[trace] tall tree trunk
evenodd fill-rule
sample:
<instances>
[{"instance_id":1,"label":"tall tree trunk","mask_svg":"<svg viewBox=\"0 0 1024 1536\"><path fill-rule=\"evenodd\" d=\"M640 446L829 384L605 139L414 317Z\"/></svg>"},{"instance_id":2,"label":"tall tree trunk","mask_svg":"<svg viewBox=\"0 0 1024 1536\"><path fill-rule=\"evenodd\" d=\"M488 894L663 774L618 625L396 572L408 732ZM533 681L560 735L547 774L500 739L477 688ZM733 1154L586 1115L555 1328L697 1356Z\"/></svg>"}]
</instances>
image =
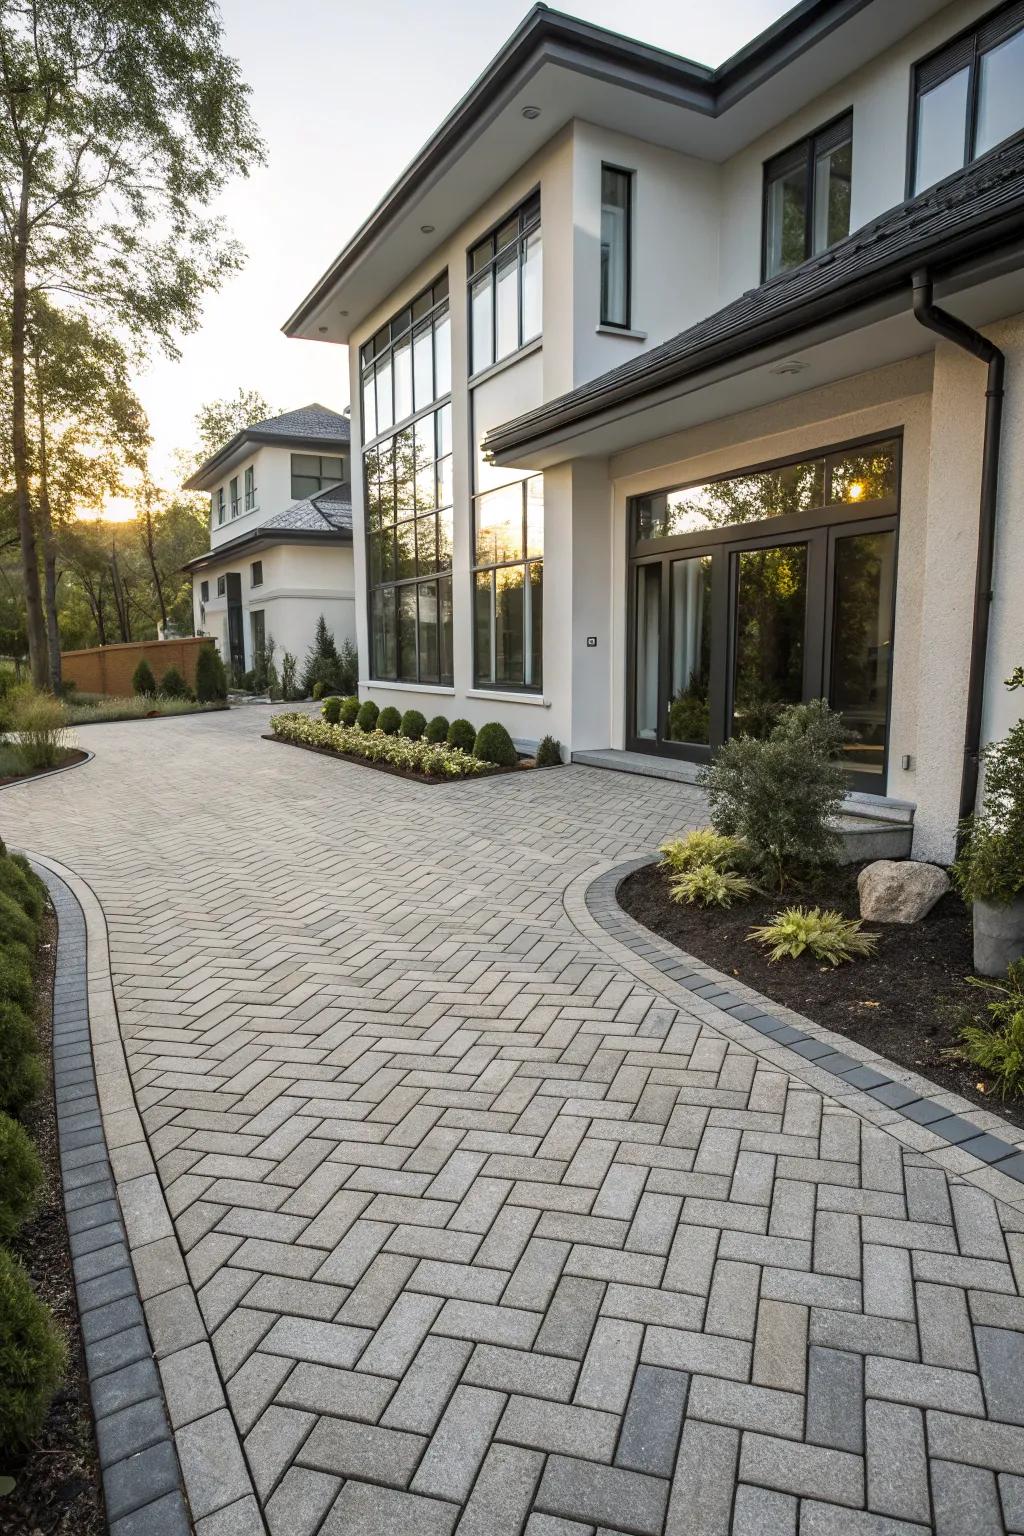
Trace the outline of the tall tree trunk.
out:
<instances>
[{"instance_id":1,"label":"tall tree trunk","mask_svg":"<svg viewBox=\"0 0 1024 1536\"><path fill-rule=\"evenodd\" d=\"M38 381L38 355L36 359L37 383L37 402L39 445L39 519L42 536L43 552L45 618L49 661L49 680L53 692L59 696L62 683L61 649L57 613L57 553L48 488L48 467L44 409L41 386Z\"/></svg>"},{"instance_id":2,"label":"tall tree trunk","mask_svg":"<svg viewBox=\"0 0 1024 1536\"><path fill-rule=\"evenodd\" d=\"M116 540L112 537L111 550L111 572L113 595L120 634L122 642L130 642L131 638L129 617L126 597L121 579L117 561Z\"/></svg>"},{"instance_id":3,"label":"tall tree trunk","mask_svg":"<svg viewBox=\"0 0 1024 1536\"><path fill-rule=\"evenodd\" d=\"M26 419L26 379L27 289L26 266L28 215L27 185L23 182L12 274L12 312L11 351L12 373L12 449L26 615L26 629L32 680L39 689L48 688L47 641L40 583L36 531L30 503L28 449Z\"/></svg>"},{"instance_id":4,"label":"tall tree trunk","mask_svg":"<svg viewBox=\"0 0 1024 1536\"><path fill-rule=\"evenodd\" d=\"M156 562L153 532L153 521L147 493L147 500L145 508L145 542L160 614L160 637L164 638L166 633L168 618L162 584Z\"/></svg>"}]
</instances>

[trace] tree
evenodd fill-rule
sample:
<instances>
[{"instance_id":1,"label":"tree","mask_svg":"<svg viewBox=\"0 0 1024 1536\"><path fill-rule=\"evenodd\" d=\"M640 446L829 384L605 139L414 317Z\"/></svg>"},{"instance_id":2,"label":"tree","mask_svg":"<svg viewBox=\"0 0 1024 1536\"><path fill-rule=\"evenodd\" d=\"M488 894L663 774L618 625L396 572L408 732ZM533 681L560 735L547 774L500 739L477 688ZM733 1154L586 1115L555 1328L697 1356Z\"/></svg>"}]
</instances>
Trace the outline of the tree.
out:
<instances>
[{"instance_id":1,"label":"tree","mask_svg":"<svg viewBox=\"0 0 1024 1536\"><path fill-rule=\"evenodd\" d=\"M214 454L239 432L271 417L276 412L258 390L247 390L240 387L235 396L211 401L201 406L195 417L196 447L192 468L196 468Z\"/></svg>"},{"instance_id":2,"label":"tree","mask_svg":"<svg viewBox=\"0 0 1024 1536\"><path fill-rule=\"evenodd\" d=\"M0 278L10 310L11 449L32 674L38 686L46 683L46 640L30 482L29 401L26 375L31 305L39 296L59 297L123 332L141 355L155 345L176 356L175 336L198 325L203 301L241 261L241 253L205 209L227 182L263 156L237 63L223 52L219 12L212 0L9 0L0 13Z\"/></svg>"},{"instance_id":3,"label":"tree","mask_svg":"<svg viewBox=\"0 0 1024 1536\"><path fill-rule=\"evenodd\" d=\"M206 549L208 540L208 509L204 501L199 503L189 496L174 496L159 489L146 477L137 496L138 513L136 526L150 575L158 633L174 629L192 631L192 577L182 571L184 564Z\"/></svg>"}]
</instances>

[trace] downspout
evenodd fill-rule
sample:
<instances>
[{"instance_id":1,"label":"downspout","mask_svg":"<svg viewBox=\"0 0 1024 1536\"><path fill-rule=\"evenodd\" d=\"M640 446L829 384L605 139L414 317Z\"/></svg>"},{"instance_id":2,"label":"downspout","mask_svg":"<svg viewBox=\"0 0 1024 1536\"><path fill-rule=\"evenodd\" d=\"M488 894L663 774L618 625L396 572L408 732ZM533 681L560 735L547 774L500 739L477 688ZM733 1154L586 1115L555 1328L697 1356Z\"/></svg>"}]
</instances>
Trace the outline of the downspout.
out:
<instances>
[{"instance_id":1,"label":"downspout","mask_svg":"<svg viewBox=\"0 0 1024 1536\"><path fill-rule=\"evenodd\" d=\"M978 787L979 764L992 587L998 477L1005 366L1004 353L978 331L933 303L932 281L926 268L913 273L913 311L918 322L988 364L973 621L959 815L962 819L974 813Z\"/></svg>"}]
</instances>

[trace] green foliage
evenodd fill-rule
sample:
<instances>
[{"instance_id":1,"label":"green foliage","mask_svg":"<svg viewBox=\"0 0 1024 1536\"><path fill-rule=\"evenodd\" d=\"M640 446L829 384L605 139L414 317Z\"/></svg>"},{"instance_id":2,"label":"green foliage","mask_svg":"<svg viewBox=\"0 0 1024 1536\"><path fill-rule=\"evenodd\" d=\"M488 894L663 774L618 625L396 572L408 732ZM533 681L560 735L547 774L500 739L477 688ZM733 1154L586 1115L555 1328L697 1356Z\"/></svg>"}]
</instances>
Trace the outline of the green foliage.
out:
<instances>
[{"instance_id":1,"label":"green foliage","mask_svg":"<svg viewBox=\"0 0 1024 1536\"><path fill-rule=\"evenodd\" d=\"M721 870L742 870L749 866L750 859L748 849L741 839L715 832L712 828L690 831L684 838L671 840L660 847L664 862L673 873L682 873L702 865L708 865Z\"/></svg>"},{"instance_id":2,"label":"green foliage","mask_svg":"<svg viewBox=\"0 0 1024 1536\"><path fill-rule=\"evenodd\" d=\"M373 732L377 727L380 711L379 707L373 700L367 700L362 703L357 713L356 722L360 729L365 732Z\"/></svg>"},{"instance_id":3,"label":"green foliage","mask_svg":"<svg viewBox=\"0 0 1024 1536\"><path fill-rule=\"evenodd\" d=\"M694 743L706 743L709 738L710 706L707 696L691 689L677 695L670 701L668 713L668 739L675 741Z\"/></svg>"},{"instance_id":4,"label":"green foliage","mask_svg":"<svg viewBox=\"0 0 1024 1536\"><path fill-rule=\"evenodd\" d=\"M495 771L494 766L446 744L409 739L398 733L390 735L380 730L363 731L357 727L334 726L303 713L294 713L272 717L271 728L278 739L300 745L318 747L334 753L357 757L409 774L451 780L484 776Z\"/></svg>"},{"instance_id":5,"label":"green foliage","mask_svg":"<svg viewBox=\"0 0 1024 1536\"><path fill-rule=\"evenodd\" d=\"M702 769L698 781L708 794L714 830L739 839L748 847L753 867L780 890L792 879L836 862L842 842L830 822L839 810L846 791L846 776L838 758L844 744L850 739L841 719L823 699L784 708L766 740L736 736L722 746L713 762Z\"/></svg>"},{"instance_id":6,"label":"green foliage","mask_svg":"<svg viewBox=\"0 0 1024 1536\"><path fill-rule=\"evenodd\" d=\"M45 905L45 888L22 856L3 853L0 857L0 893L9 898L37 925L42 916Z\"/></svg>"},{"instance_id":7,"label":"green foliage","mask_svg":"<svg viewBox=\"0 0 1024 1536\"><path fill-rule=\"evenodd\" d=\"M354 644L346 639L341 645L338 656L337 682L342 693L349 694L356 692L359 680L358 653Z\"/></svg>"},{"instance_id":8,"label":"green foliage","mask_svg":"<svg viewBox=\"0 0 1024 1536\"><path fill-rule=\"evenodd\" d=\"M307 654L302 680L303 691L316 699L332 692L347 696L356 692L358 685L358 653L350 641L343 641L340 652L322 614L317 622L314 640ZM321 693L315 692L318 684Z\"/></svg>"},{"instance_id":9,"label":"green foliage","mask_svg":"<svg viewBox=\"0 0 1024 1536\"><path fill-rule=\"evenodd\" d=\"M341 697L335 695L324 700L320 713L323 719L333 725L340 724L343 701Z\"/></svg>"},{"instance_id":10,"label":"green foliage","mask_svg":"<svg viewBox=\"0 0 1024 1536\"><path fill-rule=\"evenodd\" d=\"M215 645L209 644L200 648L196 671L196 697L201 702L214 702L227 700L227 677L223 661Z\"/></svg>"},{"instance_id":11,"label":"green foliage","mask_svg":"<svg viewBox=\"0 0 1024 1536\"><path fill-rule=\"evenodd\" d=\"M7 1241L12 1239L34 1210L43 1181L42 1167L32 1142L23 1127L5 1114L0 1113L0 1240Z\"/></svg>"},{"instance_id":12,"label":"green foliage","mask_svg":"<svg viewBox=\"0 0 1024 1536\"><path fill-rule=\"evenodd\" d=\"M1024 1093L1024 957L1010 964L1005 982L986 981L973 977L967 979L975 986L994 995L993 1000L987 1003L986 1010L992 1022L987 1026L968 1024L959 1033L967 1060L993 1077L998 1095L1001 1099L1018 1098Z\"/></svg>"},{"instance_id":13,"label":"green foliage","mask_svg":"<svg viewBox=\"0 0 1024 1536\"><path fill-rule=\"evenodd\" d=\"M192 691L184 677L177 668L171 667L165 673L160 682L160 692L165 698L191 700L192 696Z\"/></svg>"},{"instance_id":14,"label":"green foliage","mask_svg":"<svg viewBox=\"0 0 1024 1536\"><path fill-rule=\"evenodd\" d=\"M1004 740L987 746L981 755L984 772L984 799L981 813L964 824L964 840L961 852L952 869L953 878L965 900L969 902L980 900L996 905L1006 905L1024 896L1024 719L1013 726Z\"/></svg>"},{"instance_id":15,"label":"green foliage","mask_svg":"<svg viewBox=\"0 0 1024 1536\"><path fill-rule=\"evenodd\" d=\"M446 739L448 745L469 753L473 752L476 739L476 730L470 722L463 718L456 718L449 726Z\"/></svg>"},{"instance_id":16,"label":"green foliage","mask_svg":"<svg viewBox=\"0 0 1024 1536\"><path fill-rule=\"evenodd\" d=\"M356 723L360 708L360 700L354 695L340 700L340 723L349 728Z\"/></svg>"},{"instance_id":17,"label":"green foliage","mask_svg":"<svg viewBox=\"0 0 1024 1536\"><path fill-rule=\"evenodd\" d=\"M670 897L675 902L708 907L712 905L728 909L734 902L748 900L758 889L749 878L730 870L717 868L710 863L694 865L675 875L670 884Z\"/></svg>"},{"instance_id":18,"label":"green foliage","mask_svg":"<svg viewBox=\"0 0 1024 1536\"><path fill-rule=\"evenodd\" d=\"M5 927L1 927L0 935L0 1002L9 1001L24 1011L32 1009L34 996L32 973L32 950L29 945L11 936Z\"/></svg>"},{"instance_id":19,"label":"green foliage","mask_svg":"<svg viewBox=\"0 0 1024 1536\"><path fill-rule=\"evenodd\" d=\"M314 701L318 702L324 697L324 684L321 680L317 680L313 685L311 691L311 696Z\"/></svg>"},{"instance_id":20,"label":"green foliage","mask_svg":"<svg viewBox=\"0 0 1024 1536\"><path fill-rule=\"evenodd\" d=\"M518 756L512 739L506 728L498 722L487 722L476 734L473 750L475 756L479 759L499 766L510 767L515 766L518 761Z\"/></svg>"},{"instance_id":21,"label":"green foliage","mask_svg":"<svg viewBox=\"0 0 1024 1536\"><path fill-rule=\"evenodd\" d=\"M400 729L402 718L400 711L395 706L386 706L380 713L375 727L387 735L397 735Z\"/></svg>"},{"instance_id":22,"label":"green foliage","mask_svg":"<svg viewBox=\"0 0 1024 1536\"><path fill-rule=\"evenodd\" d=\"M43 1073L38 1054L38 1042L32 1021L28 1013L15 1002L0 998L0 1111L17 1116L33 1101L41 1089L43 1081Z\"/></svg>"},{"instance_id":23,"label":"green foliage","mask_svg":"<svg viewBox=\"0 0 1024 1536\"><path fill-rule=\"evenodd\" d=\"M135 695L153 696L158 692L155 677L149 662L143 657L136 667L132 677L132 690Z\"/></svg>"},{"instance_id":24,"label":"green foliage","mask_svg":"<svg viewBox=\"0 0 1024 1536\"><path fill-rule=\"evenodd\" d=\"M42 1429L53 1396L61 1381L66 1367L66 1348L48 1308L38 1298L22 1265L7 1251L0 1248L0 1444L8 1454L25 1450Z\"/></svg>"},{"instance_id":25,"label":"green foliage","mask_svg":"<svg viewBox=\"0 0 1024 1536\"><path fill-rule=\"evenodd\" d=\"M562 765L562 752L561 743L551 735L545 735L539 743L535 758L536 767L541 768Z\"/></svg>"},{"instance_id":26,"label":"green foliage","mask_svg":"<svg viewBox=\"0 0 1024 1536\"><path fill-rule=\"evenodd\" d=\"M53 769L62 763L71 745L68 729L67 708L62 699L26 685L11 691L8 700L10 730L17 733L17 741L11 744L22 769L26 773Z\"/></svg>"},{"instance_id":27,"label":"green foliage","mask_svg":"<svg viewBox=\"0 0 1024 1536\"><path fill-rule=\"evenodd\" d=\"M33 953L38 935L37 922L32 918L16 896L1 892L0 897L0 941L6 946L23 946L27 952Z\"/></svg>"},{"instance_id":28,"label":"green foliage","mask_svg":"<svg viewBox=\"0 0 1024 1536\"><path fill-rule=\"evenodd\" d=\"M240 388L234 397L216 399L201 405L194 418L195 433L197 448L190 467L194 470L220 450L239 432L268 420L277 413L258 390Z\"/></svg>"},{"instance_id":29,"label":"green foliage","mask_svg":"<svg viewBox=\"0 0 1024 1536\"><path fill-rule=\"evenodd\" d=\"M297 694L297 668L298 664L296 656L288 651L284 651L282 659L281 674L281 680L282 696L285 701L293 701Z\"/></svg>"},{"instance_id":30,"label":"green foliage","mask_svg":"<svg viewBox=\"0 0 1024 1536\"><path fill-rule=\"evenodd\" d=\"M154 698L143 696L120 698L113 696L102 698L94 703L74 703L65 706L68 725L77 726L148 718L155 710L165 717L217 710L223 707L222 702L199 703L192 697L172 699L161 694Z\"/></svg>"},{"instance_id":31,"label":"green foliage","mask_svg":"<svg viewBox=\"0 0 1024 1536\"><path fill-rule=\"evenodd\" d=\"M878 936L863 932L860 919L848 919L836 910L795 906L777 913L772 923L753 928L748 936L768 950L770 960L774 962L784 958L795 958L808 951L817 960L836 966L842 962L869 955L877 948Z\"/></svg>"},{"instance_id":32,"label":"green foliage","mask_svg":"<svg viewBox=\"0 0 1024 1536\"><path fill-rule=\"evenodd\" d=\"M426 728L426 718L419 710L409 709L403 714L401 720L401 734L409 740L419 740L423 735Z\"/></svg>"},{"instance_id":33,"label":"green foliage","mask_svg":"<svg viewBox=\"0 0 1024 1536\"><path fill-rule=\"evenodd\" d=\"M434 744L446 742L448 737L449 725L447 718L442 715L436 715L427 723L424 733L425 739L430 743Z\"/></svg>"}]
</instances>

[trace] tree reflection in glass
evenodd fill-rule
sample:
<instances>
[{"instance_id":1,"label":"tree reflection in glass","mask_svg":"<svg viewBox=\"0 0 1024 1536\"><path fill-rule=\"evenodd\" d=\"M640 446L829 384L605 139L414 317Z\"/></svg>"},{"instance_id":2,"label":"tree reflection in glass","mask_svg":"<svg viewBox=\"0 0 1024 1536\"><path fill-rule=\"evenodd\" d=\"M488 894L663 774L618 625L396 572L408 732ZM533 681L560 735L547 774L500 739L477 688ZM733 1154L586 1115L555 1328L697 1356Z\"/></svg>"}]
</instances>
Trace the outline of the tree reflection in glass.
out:
<instances>
[{"instance_id":1,"label":"tree reflection in glass","mask_svg":"<svg viewBox=\"0 0 1024 1536\"><path fill-rule=\"evenodd\" d=\"M889 530L841 537L835 544L833 626L830 702L858 738L846 748L845 761L862 771L881 773L883 767L892 651L891 621L895 570L895 532Z\"/></svg>"},{"instance_id":2,"label":"tree reflection in glass","mask_svg":"<svg viewBox=\"0 0 1024 1536\"><path fill-rule=\"evenodd\" d=\"M667 711L666 736L668 740L708 745L710 720L709 695L711 636L711 557L703 556L672 562L670 575L671 649L671 693Z\"/></svg>"},{"instance_id":3,"label":"tree reflection in glass","mask_svg":"<svg viewBox=\"0 0 1024 1536\"><path fill-rule=\"evenodd\" d=\"M800 701L803 694L804 644L807 565L807 544L799 543L745 551L736 556L737 576L732 731L733 735L767 736L783 705Z\"/></svg>"}]
</instances>

